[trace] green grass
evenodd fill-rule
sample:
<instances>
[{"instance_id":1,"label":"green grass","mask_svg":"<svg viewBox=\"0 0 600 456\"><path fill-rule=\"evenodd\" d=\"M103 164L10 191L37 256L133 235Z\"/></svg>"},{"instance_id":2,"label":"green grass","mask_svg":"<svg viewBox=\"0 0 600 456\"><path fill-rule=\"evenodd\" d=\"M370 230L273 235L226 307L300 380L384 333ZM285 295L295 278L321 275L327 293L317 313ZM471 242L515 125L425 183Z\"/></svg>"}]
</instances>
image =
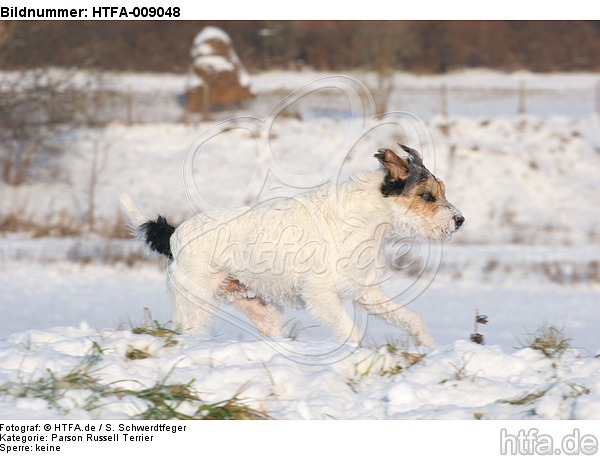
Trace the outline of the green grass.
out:
<instances>
[{"instance_id":1,"label":"green grass","mask_svg":"<svg viewBox=\"0 0 600 456\"><path fill-rule=\"evenodd\" d=\"M176 340L176 336L180 335L178 332L168 328L164 325L160 324L157 320L151 320L144 324L131 329L132 333L137 335L142 334L149 335L154 337L161 338L165 340L164 346L167 347L173 346L178 344L178 341Z\"/></svg>"},{"instance_id":2,"label":"green grass","mask_svg":"<svg viewBox=\"0 0 600 456\"><path fill-rule=\"evenodd\" d=\"M50 408L55 408L65 415L68 411L60 402L70 390L90 390L91 396L103 392L107 387L100 384L94 376L95 373L94 368L101 359L102 355L102 350L98 344L94 342L90 350L81 363L65 375L61 376L56 375L52 370L46 369L47 376L30 382L23 381L15 382L10 382L0 385L0 393L6 394L18 398L33 398L42 399L48 402Z\"/></svg>"},{"instance_id":3,"label":"green grass","mask_svg":"<svg viewBox=\"0 0 600 456\"><path fill-rule=\"evenodd\" d=\"M131 330L133 334L147 334L152 336L166 339L170 339L180 334L173 330L169 329L164 325L160 324L157 320L153 320L151 323L147 323L134 328Z\"/></svg>"},{"instance_id":4,"label":"green grass","mask_svg":"<svg viewBox=\"0 0 600 456\"><path fill-rule=\"evenodd\" d=\"M0 385L0 393L17 398L33 398L46 400L49 408L58 410L61 414L67 416L72 412L65 404L72 406L72 401L62 401L71 391L83 391L87 393L83 397L78 395L78 408L91 412L95 412L112 402L111 399L120 401L127 398L139 399L145 406L134 418L138 419L161 420L173 419L188 420L217 420L221 419L234 420L272 419L266 412L252 408L239 398L240 390L229 399L212 403L204 401L193 387L195 378L186 383L169 382L170 371L162 380L151 386L138 388L123 388L119 387L126 379L105 384L101 382L101 369L98 365L103 358L104 350L97 342L93 342L89 351L78 365L65 375L58 375L48 368L44 377L31 381L8 382ZM152 355L142 349L129 348L127 358L132 360L148 358ZM169 341L175 333L165 332L157 325L148 331L156 330ZM145 330L139 333L148 334Z\"/></svg>"},{"instance_id":5,"label":"green grass","mask_svg":"<svg viewBox=\"0 0 600 456\"><path fill-rule=\"evenodd\" d=\"M272 419L267 413L251 408L238 399L236 394L230 399L212 404L204 404L198 409L198 413L202 416L202 419L211 420L265 420Z\"/></svg>"}]
</instances>

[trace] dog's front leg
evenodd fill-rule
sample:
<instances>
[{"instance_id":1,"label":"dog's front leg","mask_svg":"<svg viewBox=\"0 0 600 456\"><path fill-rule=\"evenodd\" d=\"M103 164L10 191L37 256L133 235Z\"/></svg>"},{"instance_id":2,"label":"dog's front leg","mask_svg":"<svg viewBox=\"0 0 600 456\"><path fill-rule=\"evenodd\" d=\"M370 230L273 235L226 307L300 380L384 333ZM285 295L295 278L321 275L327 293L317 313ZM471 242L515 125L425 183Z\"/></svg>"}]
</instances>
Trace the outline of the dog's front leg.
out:
<instances>
[{"instance_id":1,"label":"dog's front leg","mask_svg":"<svg viewBox=\"0 0 600 456\"><path fill-rule=\"evenodd\" d=\"M325 286L318 286L312 287L310 291L305 289L302 297L306 304L307 309L315 318L331 327L339 341L360 343L361 339L359 330L344 308L341 300L334 288L328 284Z\"/></svg>"},{"instance_id":2,"label":"dog's front leg","mask_svg":"<svg viewBox=\"0 0 600 456\"><path fill-rule=\"evenodd\" d=\"M417 345L423 345L430 348L435 348L435 342L429 333L421 316L415 312L396 302L384 294L381 290L373 288L364 294L356 303L363 307L371 314L379 316L391 323L403 327L414 340Z\"/></svg>"}]
</instances>

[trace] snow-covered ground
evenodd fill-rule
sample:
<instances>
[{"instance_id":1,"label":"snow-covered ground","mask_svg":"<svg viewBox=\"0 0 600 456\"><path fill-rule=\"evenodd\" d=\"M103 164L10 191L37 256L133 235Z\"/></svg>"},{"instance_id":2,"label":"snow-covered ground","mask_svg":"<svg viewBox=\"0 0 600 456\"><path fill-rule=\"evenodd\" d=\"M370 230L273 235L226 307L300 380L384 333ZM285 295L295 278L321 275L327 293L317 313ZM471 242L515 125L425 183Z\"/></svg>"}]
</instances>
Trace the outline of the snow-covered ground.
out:
<instances>
[{"instance_id":1,"label":"snow-covered ground","mask_svg":"<svg viewBox=\"0 0 600 456\"><path fill-rule=\"evenodd\" d=\"M568 351L555 360L529 348L510 353L493 346L482 346L460 340L438 348L419 361L387 348L349 348L337 362L319 363L323 352L340 349L334 344L316 346L308 342L283 340L270 341L220 341L180 335L166 343L164 338L122 330L100 330L82 325L14 334L0 343L0 389L6 393L0 402L0 418L56 419L66 417L77 419L122 419L143 415L153 403L140 397L123 393L119 399L112 389L147 391L159 385L192 385L200 400L183 400L177 408L179 413L194 416L202 403L220 403L238 395L245 405L279 419L570 419L597 419L600 405L600 360L582 355L575 351ZM80 382L85 385L68 388L62 380L69 375L72 383ZM305 351L301 362L285 354Z\"/></svg>"},{"instance_id":2,"label":"snow-covered ground","mask_svg":"<svg viewBox=\"0 0 600 456\"><path fill-rule=\"evenodd\" d=\"M10 233L0 240L0 387L0 418L117 418L138 416L146 405L137 398L88 407L90 390L69 391L57 406L29 396L17 399L13 382L26 384L48 375L62 376L84 363L94 342L103 350L93 369L102 384L125 381L148 387L163 379L186 384L191 381L207 403L230 398L238 392L249 404L277 418L600 418L599 350L600 304L600 179L600 118L593 113L597 75L543 75L472 72L443 76L396 75L388 109L396 112L375 122L352 90L339 77L326 87L312 81L325 75L311 72L271 72L253 77L257 99L240 110L216 113L214 122L179 123L182 113L176 99L186 81L179 75L112 75L106 79L116 89L143 103L144 123L129 125L114 121L104 129L73 131L68 152L36 183L13 188L0 186L0 212L15 213L39 225L67 219L83 226L90 206L91 158L96 152L99 164L93 201L97 227L122 224L117 207L118 195L125 190L150 214L165 214L173 223L182 221L199 209L237 206L289 195L378 166L372 156L377 148L403 142L423 151L426 164L446 182L448 198L466 215L466 225L446 246L420 244L415 257L434 274L420 276L411 269L391 275L386 290L422 314L439 346L416 365L389 373L389 364L398 361L383 346L392 339L408 343L400 330L362 316L367 344L362 348L336 346L325 329L300 312L289 312L287 330L299 340L258 340L242 316L228 311L213 329L210 338L176 337L178 343L165 347L162 339L129 331L143 322L146 307L154 319L166 325L170 317L163 259L142 260L140 246L133 240L105 239L96 233L76 238L32 238L32 232ZM562 327L574 347L552 361L532 349L521 349L543 325ZM468 342L476 310L489 317L489 323L477 329L486 337L486 347ZM517 115L515 93L522 81L528 89L527 114ZM300 97L290 98L267 116L272 107L291 91L311 82L314 86ZM124 355L129 346L151 351L153 358L130 360ZM439 89L448 86L448 116L439 115ZM363 75L367 85L374 86L374 75ZM423 121L398 111L415 112ZM220 124L232 116L247 116Z\"/></svg>"}]
</instances>

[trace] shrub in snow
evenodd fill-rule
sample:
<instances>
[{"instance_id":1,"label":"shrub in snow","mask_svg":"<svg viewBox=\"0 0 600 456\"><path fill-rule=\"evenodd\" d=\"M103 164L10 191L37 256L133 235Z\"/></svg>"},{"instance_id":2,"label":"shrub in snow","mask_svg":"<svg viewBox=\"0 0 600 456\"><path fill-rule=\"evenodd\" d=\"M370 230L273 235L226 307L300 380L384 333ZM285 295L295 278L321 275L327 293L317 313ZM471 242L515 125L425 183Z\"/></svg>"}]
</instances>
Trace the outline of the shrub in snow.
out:
<instances>
[{"instance_id":1,"label":"shrub in snow","mask_svg":"<svg viewBox=\"0 0 600 456\"><path fill-rule=\"evenodd\" d=\"M189 86L186 92L186 103L189 111L207 113L211 107L220 106L235 105L253 97L250 87L250 79L247 72L238 56L233 48L230 37L221 29L210 26L205 28L196 36L191 50L192 64Z\"/></svg>"}]
</instances>

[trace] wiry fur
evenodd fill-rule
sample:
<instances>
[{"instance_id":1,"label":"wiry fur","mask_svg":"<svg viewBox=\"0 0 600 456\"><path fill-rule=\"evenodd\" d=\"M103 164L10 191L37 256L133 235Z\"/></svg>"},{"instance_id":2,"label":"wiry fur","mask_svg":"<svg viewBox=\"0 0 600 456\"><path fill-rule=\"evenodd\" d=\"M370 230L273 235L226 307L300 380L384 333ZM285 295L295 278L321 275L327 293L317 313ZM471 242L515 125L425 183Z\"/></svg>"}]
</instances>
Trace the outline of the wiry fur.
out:
<instances>
[{"instance_id":1,"label":"wiry fur","mask_svg":"<svg viewBox=\"0 0 600 456\"><path fill-rule=\"evenodd\" d=\"M198 334L206 331L211 319L223 301L228 301L247 313L264 336L280 335L283 306L304 305L316 318L330 326L341 341L359 341L360 335L356 326L343 307L344 302L352 302L372 314L378 315L403 328L420 344L432 347L434 343L419 315L384 295L379 287L383 274L383 242L396 236L410 234L439 239L447 238L465 221L460 212L445 200L443 184L424 168L419 158L401 158L388 150L382 150L376 156L384 166L384 170L356 174L348 181L336 187L324 188L267 207L245 208L196 215L178 227L169 241L173 260L169 267L168 281L173 304L173 322L188 333ZM132 201L125 196L121 205L134 229L143 234L149 231ZM402 191L385 194L382 187L386 183L392 186L403 180ZM410 182L417 172L426 177ZM430 200L435 194L435 201L424 201L423 194Z\"/></svg>"}]
</instances>

